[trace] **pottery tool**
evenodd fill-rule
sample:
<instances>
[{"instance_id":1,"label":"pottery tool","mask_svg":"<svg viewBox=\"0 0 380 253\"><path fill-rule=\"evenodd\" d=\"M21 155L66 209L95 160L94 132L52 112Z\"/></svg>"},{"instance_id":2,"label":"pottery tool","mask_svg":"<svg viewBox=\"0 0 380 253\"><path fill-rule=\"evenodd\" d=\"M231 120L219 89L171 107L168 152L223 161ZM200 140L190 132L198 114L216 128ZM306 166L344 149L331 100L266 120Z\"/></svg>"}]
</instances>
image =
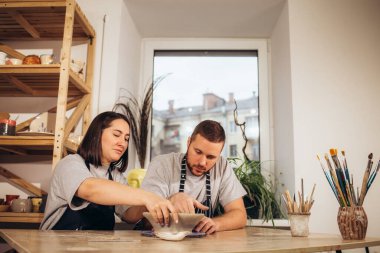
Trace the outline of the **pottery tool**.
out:
<instances>
[{"instance_id":1,"label":"pottery tool","mask_svg":"<svg viewBox=\"0 0 380 253\"><path fill-rule=\"evenodd\" d=\"M371 171L371 167L373 163L372 161L373 155L371 152L368 156L368 160L367 167L366 169L363 177L361 190L359 200L359 206L362 206L367 190L367 185L369 176Z\"/></svg>"},{"instance_id":2,"label":"pottery tool","mask_svg":"<svg viewBox=\"0 0 380 253\"><path fill-rule=\"evenodd\" d=\"M283 200L286 204L286 209L287 207L288 214L309 214L314 201L313 197L316 185L317 184L314 184L310 197L308 196L307 195L305 199L305 192L302 190L297 192L298 202L298 204L296 198L296 194L293 194L293 198L292 199L289 190L286 190L282 195ZM303 178L301 181L301 188L303 188Z\"/></svg>"}]
</instances>

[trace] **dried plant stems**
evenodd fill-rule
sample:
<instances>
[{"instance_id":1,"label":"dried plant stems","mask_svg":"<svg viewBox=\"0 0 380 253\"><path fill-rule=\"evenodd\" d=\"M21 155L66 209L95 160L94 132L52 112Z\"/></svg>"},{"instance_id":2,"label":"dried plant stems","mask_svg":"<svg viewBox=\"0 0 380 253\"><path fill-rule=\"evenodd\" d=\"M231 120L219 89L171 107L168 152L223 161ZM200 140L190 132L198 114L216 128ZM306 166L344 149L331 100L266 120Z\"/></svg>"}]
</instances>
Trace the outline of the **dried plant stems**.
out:
<instances>
[{"instance_id":1,"label":"dried plant stems","mask_svg":"<svg viewBox=\"0 0 380 253\"><path fill-rule=\"evenodd\" d=\"M240 127L244 141L244 145L242 149L242 150L245 160L250 161L250 160L247 155L245 150L246 150L247 145L248 141L248 139L245 132L246 125L246 122L240 123L239 124L238 120L237 103L235 99L234 101L235 105L234 114L234 121L236 125Z\"/></svg>"},{"instance_id":2,"label":"dried plant stems","mask_svg":"<svg viewBox=\"0 0 380 253\"><path fill-rule=\"evenodd\" d=\"M120 97L120 99L126 98L124 99L128 100L124 103L120 102L115 104L113 110L116 111L121 110L121 113L125 114L129 120L133 142L134 142L139 162L141 167L144 168L145 164L145 160L147 152L147 148L149 127L150 126L149 122L151 114L152 109L153 97L153 92L156 86L165 78L169 75L169 74L158 77L153 83L151 83L148 87L143 98L141 103L128 91L129 96L125 97Z\"/></svg>"}]
</instances>

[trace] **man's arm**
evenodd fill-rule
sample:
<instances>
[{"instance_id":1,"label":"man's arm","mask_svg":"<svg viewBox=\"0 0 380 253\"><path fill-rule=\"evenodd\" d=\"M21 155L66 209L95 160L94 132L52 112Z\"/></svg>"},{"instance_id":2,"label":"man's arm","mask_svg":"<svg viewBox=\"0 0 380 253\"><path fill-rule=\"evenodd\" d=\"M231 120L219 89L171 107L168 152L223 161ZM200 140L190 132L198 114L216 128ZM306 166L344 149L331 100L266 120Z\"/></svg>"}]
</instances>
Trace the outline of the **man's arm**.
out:
<instances>
[{"instance_id":1,"label":"man's arm","mask_svg":"<svg viewBox=\"0 0 380 253\"><path fill-rule=\"evenodd\" d=\"M224 206L224 214L220 216L211 219L206 217L200 221L200 223L196 226L195 231L202 232L209 234L219 231L232 230L241 228L245 226L247 218L244 203L242 198L238 198Z\"/></svg>"},{"instance_id":2,"label":"man's arm","mask_svg":"<svg viewBox=\"0 0 380 253\"><path fill-rule=\"evenodd\" d=\"M133 224L134 223L136 223L143 218L143 217L142 213L147 211L146 207L144 206L131 206L125 211L123 216L122 218L125 222Z\"/></svg>"}]
</instances>

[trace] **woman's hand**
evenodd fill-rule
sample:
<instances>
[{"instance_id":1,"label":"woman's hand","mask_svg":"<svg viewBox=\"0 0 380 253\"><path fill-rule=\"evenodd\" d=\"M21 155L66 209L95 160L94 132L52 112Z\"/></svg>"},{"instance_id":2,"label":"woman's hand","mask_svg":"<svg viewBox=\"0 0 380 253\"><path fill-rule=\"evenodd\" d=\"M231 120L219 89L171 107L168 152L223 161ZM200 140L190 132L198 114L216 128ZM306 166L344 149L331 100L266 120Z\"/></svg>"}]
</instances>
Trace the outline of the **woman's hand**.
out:
<instances>
[{"instance_id":1,"label":"woman's hand","mask_svg":"<svg viewBox=\"0 0 380 253\"><path fill-rule=\"evenodd\" d=\"M162 225L169 225L170 219L170 215L169 215L171 212L175 223L178 223L178 215L176 210L170 201L152 193L149 193L147 198L145 198L145 205L148 210L156 222Z\"/></svg>"}]
</instances>

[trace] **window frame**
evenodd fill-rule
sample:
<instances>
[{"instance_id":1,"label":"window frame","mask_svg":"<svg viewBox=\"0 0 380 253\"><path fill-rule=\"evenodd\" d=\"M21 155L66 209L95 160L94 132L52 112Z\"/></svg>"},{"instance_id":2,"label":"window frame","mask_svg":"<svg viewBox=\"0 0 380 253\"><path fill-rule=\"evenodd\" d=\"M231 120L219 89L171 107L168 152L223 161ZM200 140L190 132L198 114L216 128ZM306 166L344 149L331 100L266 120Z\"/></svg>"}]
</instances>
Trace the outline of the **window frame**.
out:
<instances>
[{"instance_id":1,"label":"window frame","mask_svg":"<svg viewBox=\"0 0 380 253\"><path fill-rule=\"evenodd\" d=\"M266 161L271 159L271 147L270 114L269 91L268 58L269 60L268 43L267 39L211 39L161 38L147 38L142 40L142 50L141 69L140 84L138 92L140 96L144 91L147 84L152 82L154 61L154 52L157 50L257 50L258 54L259 104L260 150L260 157L261 161ZM149 165L150 159L150 148L147 148L146 164ZM149 137L148 140L148 146L150 147L151 138ZM149 136L151 136L150 131Z\"/></svg>"}]
</instances>

